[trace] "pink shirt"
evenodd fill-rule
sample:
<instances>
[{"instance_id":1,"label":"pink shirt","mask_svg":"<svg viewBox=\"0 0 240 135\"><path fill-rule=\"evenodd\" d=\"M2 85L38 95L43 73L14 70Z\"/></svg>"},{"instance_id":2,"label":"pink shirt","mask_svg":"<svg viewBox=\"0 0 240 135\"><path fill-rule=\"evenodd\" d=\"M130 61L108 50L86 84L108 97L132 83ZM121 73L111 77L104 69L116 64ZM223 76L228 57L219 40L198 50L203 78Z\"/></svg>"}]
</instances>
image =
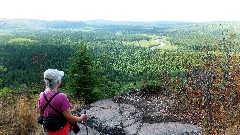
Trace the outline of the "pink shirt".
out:
<instances>
[{"instance_id":1,"label":"pink shirt","mask_svg":"<svg viewBox=\"0 0 240 135\"><path fill-rule=\"evenodd\" d=\"M71 106L66 94L62 93L57 94L52 100L51 103L50 103L52 107L60 112L62 112L66 110ZM41 92L38 99L38 108L43 109L44 105L45 107L46 101L43 94L44 92ZM48 105L45 110L43 115L46 117L53 115L59 114L56 112ZM45 96L46 94L47 99L50 100L50 98L58 91L52 90L48 91L45 91Z\"/></svg>"}]
</instances>

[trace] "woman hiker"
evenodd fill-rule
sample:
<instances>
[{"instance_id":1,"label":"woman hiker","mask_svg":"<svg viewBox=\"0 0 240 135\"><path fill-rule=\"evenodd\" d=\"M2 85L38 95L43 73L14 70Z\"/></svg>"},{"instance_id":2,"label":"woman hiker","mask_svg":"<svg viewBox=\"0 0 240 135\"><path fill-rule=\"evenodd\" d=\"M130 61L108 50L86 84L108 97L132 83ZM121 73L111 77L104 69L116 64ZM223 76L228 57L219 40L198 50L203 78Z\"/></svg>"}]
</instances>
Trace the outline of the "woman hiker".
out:
<instances>
[{"instance_id":1,"label":"woman hiker","mask_svg":"<svg viewBox=\"0 0 240 135\"><path fill-rule=\"evenodd\" d=\"M70 131L71 126L70 124L71 122L75 122L75 123L84 121L88 118L86 114L82 114L80 117L72 115L71 111L70 110L70 106L71 106L66 94L58 92L58 89L61 84L61 80L64 75L64 72L56 69L49 69L44 72L44 79L46 86L46 87L45 91L40 93L38 100L38 107L40 111L40 115L42 120L41 122L42 126L43 124L44 132L50 135L67 135Z\"/></svg>"}]
</instances>

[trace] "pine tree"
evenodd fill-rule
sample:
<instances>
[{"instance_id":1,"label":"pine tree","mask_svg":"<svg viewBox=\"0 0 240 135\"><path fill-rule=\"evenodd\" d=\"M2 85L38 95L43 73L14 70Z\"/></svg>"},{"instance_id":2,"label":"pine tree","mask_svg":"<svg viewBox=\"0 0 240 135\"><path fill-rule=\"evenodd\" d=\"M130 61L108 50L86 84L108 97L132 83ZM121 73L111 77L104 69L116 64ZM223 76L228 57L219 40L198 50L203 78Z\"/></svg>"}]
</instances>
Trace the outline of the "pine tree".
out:
<instances>
[{"instance_id":1,"label":"pine tree","mask_svg":"<svg viewBox=\"0 0 240 135\"><path fill-rule=\"evenodd\" d=\"M91 50L87 47L87 44L83 42L79 42L78 44L77 42L77 49L74 56L73 56L69 59L70 61L70 67L69 65L67 72L68 70L69 83L67 84L67 88L73 91L74 96L77 98L84 98L85 102L85 104L88 104L93 102L97 100L97 94L95 94L94 89L96 85L96 78L94 75L94 71L95 71L92 54Z\"/></svg>"}]
</instances>

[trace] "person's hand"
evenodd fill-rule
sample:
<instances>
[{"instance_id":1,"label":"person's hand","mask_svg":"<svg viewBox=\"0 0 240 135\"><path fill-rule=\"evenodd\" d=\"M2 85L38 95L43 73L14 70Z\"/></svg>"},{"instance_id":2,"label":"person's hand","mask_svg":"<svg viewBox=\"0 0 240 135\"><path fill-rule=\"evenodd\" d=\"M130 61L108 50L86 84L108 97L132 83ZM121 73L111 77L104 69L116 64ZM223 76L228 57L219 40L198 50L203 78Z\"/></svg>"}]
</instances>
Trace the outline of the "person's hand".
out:
<instances>
[{"instance_id":1,"label":"person's hand","mask_svg":"<svg viewBox=\"0 0 240 135\"><path fill-rule=\"evenodd\" d=\"M83 121L87 120L88 116L85 114L83 114L80 116L81 120L82 121Z\"/></svg>"}]
</instances>

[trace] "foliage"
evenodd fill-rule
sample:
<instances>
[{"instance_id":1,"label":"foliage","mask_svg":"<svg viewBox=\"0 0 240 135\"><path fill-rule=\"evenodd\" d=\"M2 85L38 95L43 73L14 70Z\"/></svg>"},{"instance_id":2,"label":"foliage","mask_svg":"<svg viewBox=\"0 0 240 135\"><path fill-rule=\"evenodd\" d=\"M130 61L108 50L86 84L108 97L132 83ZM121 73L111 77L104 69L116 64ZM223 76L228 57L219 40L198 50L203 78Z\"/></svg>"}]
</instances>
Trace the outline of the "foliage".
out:
<instances>
[{"instance_id":1,"label":"foliage","mask_svg":"<svg viewBox=\"0 0 240 135\"><path fill-rule=\"evenodd\" d=\"M51 43L45 45L39 44L31 44L24 46L19 46L19 44L11 44L7 43L4 45L0 45L2 52L0 53L1 57L0 61L2 64L7 70L6 70L0 74L1 78L3 78L2 83L2 87L11 87L9 86L17 87L18 85L25 84L29 86L36 85L40 85L41 83L42 74L46 69L50 68L54 68L65 69L67 63L66 61L69 56L71 56L72 49L71 45L68 46L54 45Z\"/></svg>"},{"instance_id":2,"label":"foliage","mask_svg":"<svg viewBox=\"0 0 240 135\"><path fill-rule=\"evenodd\" d=\"M7 71L7 68L4 67L0 65L0 74L2 74ZM3 81L0 77L0 85L2 85Z\"/></svg>"},{"instance_id":3,"label":"foliage","mask_svg":"<svg viewBox=\"0 0 240 135\"><path fill-rule=\"evenodd\" d=\"M88 104L98 100L98 98L94 90L94 89L96 85L96 76L94 76L94 70L95 72L93 60L91 55L91 51L90 50L85 43L82 42L78 44L77 43L78 47L74 56L73 56L69 59L71 64L68 69L68 74L69 82L67 88L72 90L77 98L83 98L85 99L85 103Z\"/></svg>"},{"instance_id":4,"label":"foliage","mask_svg":"<svg viewBox=\"0 0 240 135\"><path fill-rule=\"evenodd\" d=\"M6 87L5 87L1 89L0 92L0 97L2 97L6 95L7 95L12 92L12 90Z\"/></svg>"},{"instance_id":5,"label":"foliage","mask_svg":"<svg viewBox=\"0 0 240 135\"><path fill-rule=\"evenodd\" d=\"M187 97L194 114L198 116L202 119L202 126L205 127L205 132L209 134L217 134L224 133L224 129L234 126L239 124L240 120L239 112L240 106L239 107L240 96L239 83L240 77L239 79L240 64L239 66L240 55L235 53L231 52L232 47L228 50L229 46L225 46L230 42L225 40L219 45L224 45L222 52L218 53L218 54L206 51L202 54L203 63L200 65L193 65L189 66L187 74Z\"/></svg>"},{"instance_id":6,"label":"foliage","mask_svg":"<svg viewBox=\"0 0 240 135\"><path fill-rule=\"evenodd\" d=\"M15 38L8 41L8 42L13 44L16 43L20 43L21 45L25 45L29 43L33 43L37 41L35 41L30 39L24 38Z\"/></svg>"}]
</instances>

